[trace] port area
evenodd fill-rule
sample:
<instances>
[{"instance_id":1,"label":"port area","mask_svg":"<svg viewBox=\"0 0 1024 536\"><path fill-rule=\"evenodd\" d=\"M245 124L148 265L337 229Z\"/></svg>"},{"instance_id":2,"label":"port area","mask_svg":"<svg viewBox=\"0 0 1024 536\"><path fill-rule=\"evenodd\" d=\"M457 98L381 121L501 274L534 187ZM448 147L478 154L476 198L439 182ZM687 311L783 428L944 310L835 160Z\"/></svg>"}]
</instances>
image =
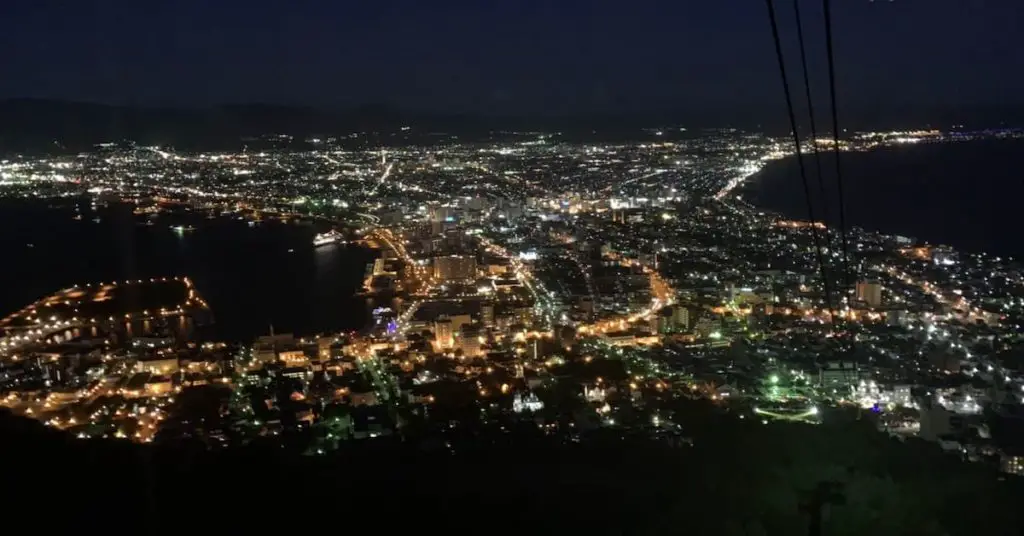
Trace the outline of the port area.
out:
<instances>
[{"instance_id":1,"label":"port area","mask_svg":"<svg viewBox=\"0 0 1024 536\"><path fill-rule=\"evenodd\" d=\"M36 345L67 341L84 335L87 331L93 336L103 333L113 334L121 332L143 334L152 326L203 323L209 318L209 306L195 289L192 281L186 277L166 277L91 284L67 288L37 301L0 320L0 353L7 353Z\"/></svg>"}]
</instances>

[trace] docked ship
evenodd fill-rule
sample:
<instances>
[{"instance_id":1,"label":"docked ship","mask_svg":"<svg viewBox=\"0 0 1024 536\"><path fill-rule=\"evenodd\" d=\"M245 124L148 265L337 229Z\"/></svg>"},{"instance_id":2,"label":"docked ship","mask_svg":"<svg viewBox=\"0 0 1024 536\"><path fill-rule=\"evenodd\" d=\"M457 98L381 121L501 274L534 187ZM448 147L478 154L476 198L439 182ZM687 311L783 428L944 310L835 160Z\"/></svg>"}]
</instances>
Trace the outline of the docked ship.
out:
<instances>
[{"instance_id":1,"label":"docked ship","mask_svg":"<svg viewBox=\"0 0 1024 536\"><path fill-rule=\"evenodd\" d=\"M342 234L334 230L324 233L320 233L315 236L313 242L314 247L320 247L341 242L342 238Z\"/></svg>"}]
</instances>

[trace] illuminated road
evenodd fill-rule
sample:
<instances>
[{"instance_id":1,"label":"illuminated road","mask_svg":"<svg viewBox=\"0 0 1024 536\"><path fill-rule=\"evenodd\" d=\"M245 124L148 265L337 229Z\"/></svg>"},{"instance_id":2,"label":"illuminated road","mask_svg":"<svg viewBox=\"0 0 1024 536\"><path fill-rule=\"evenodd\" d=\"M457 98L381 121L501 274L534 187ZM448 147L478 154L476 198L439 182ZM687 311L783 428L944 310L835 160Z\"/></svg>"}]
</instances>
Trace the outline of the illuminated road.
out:
<instances>
[{"instance_id":1,"label":"illuminated road","mask_svg":"<svg viewBox=\"0 0 1024 536\"><path fill-rule=\"evenodd\" d=\"M588 294L592 304L596 305L598 302L597 292L591 276L590 270L586 268L575 251L570 250L568 256L576 265L579 272L583 275Z\"/></svg>"},{"instance_id":2,"label":"illuminated road","mask_svg":"<svg viewBox=\"0 0 1024 536\"><path fill-rule=\"evenodd\" d=\"M631 323L649 319L661 309L675 303L675 291L656 270L644 265L639 265L644 274L650 277L652 300L649 305L631 314L591 323L574 324L580 334L596 334L624 329ZM535 278L528 265L521 262L517 256L510 255L504 248L482 238L488 251L506 258L513 266L517 276L531 291L537 299L545 300L547 304L545 308L553 318L561 317L560 311L555 311L551 305L554 301L548 292L542 286L543 296L534 289ZM633 266L636 262L613 253L605 256L618 262L624 266ZM563 243L571 243L568 238L562 237Z\"/></svg>"},{"instance_id":3,"label":"illuminated road","mask_svg":"<svg viewBox=\"0 0 1024 536\"><path fill-rule=\"evenodd\" d=\"M613 184L606 187L603 191L605 192L609 192L615 187L620 189L620 192L622 187L632 183L650 178L652 178L670 171L669 169L662 169L647 174L629 179L621 183L617 184Z\"/></svg>"},{"instance_id":4,"label":"illuminated road","mask_svg":"<svg viewBox=\"0 0 1024 536\"><path fill-rule=\"evenodd\" d=\"M639 265L641 269L650 279L652 300L650 304L640 310L628 315L603 320L579 327L578 330L584 333L591 333L596 334L625 329L628 325L635 322L649 319L661 309L675 303L675 291L657 271L645 265L641 265L616 253L612 253L605 256L625 266Z\"/></svg>"},{"instance_id":5,"label":"illuminated road","mask_svg":"<svg viewBox=\"0 0 1024 536\"><path fill-rule=\"evenodd\" d=\"M917 286L921 291L935 299L938 303L968 312L964 321L972 322L978 319L987 320L985 313L982 309L974 305L964 297L951 293L946 293L940 288L928 281L919 278L915 278L905 272L893 267L884 268L876 267L879 271L883 271L905 284ZM997 326L999 322L994 322Z\"/></svg>"},{"instance_id":6,"label":"illuminated road","mask_svg":"<svg viewBox=\"0 0 1024 536\"><path fill-rule=\"evenodd\" d=\"M375 195L378 189L385 181L390 175L394 165L393 163L389 163L385 169L382 175L372 189L368 192L370 196L371 195Z\"/></svg>"},{"instance_id":7,"label":"illuminated road","mask_svg":"<svg viewBox=\"0 0 1024 536\"><path fill-rule=\"evenodd\" d=\"M537 281L529 266L524 263L516 256L512 255L503 247L481 236L481 243L486 251L504 258L510 263L517 278L532 294L540 307L545 329L550 329L556 319L565 318L564 313L555 306L555 300L543 284Z\"/></svg>"},{"instance_id":8,"label":"illuminated road","mask_svg":"<svg viewBox=\"0 0 1024 536\"><path fill-rule=\"evenodd\" d=\"M656 270L616 254L610 254L609 258L627 267L637 265L650 280L652 300L650 304L637 311L624 315L591 323L578 324L570 320L557 304L557 301L548 289L534 275L531 266L512 254L504 247L486 238L480 237L480 244L485 251L503 258L508 261L518 281L529 291L536 301L538 313L542 320L542 329L550 330L556 322L563 322L574 327L582 334L597 334L625 329L629 324L649 319L661 309L675 303L675 291ZM415 294L426 297L433 285L428 267L419 265L407 252L403 243L391 230L384 227L376 227L368 233L366 237L378 240L389 248L413 270L414 278L426 282L426 287ZM398 333L402 333L409 320L424 300L419 300L412 303L396 320Z\"/></svg>"},{"instance_id":9,"label":"illuminated road","mask_svg":"<svg viewBox=\"0 0 1024 536\"><path fill-rule=\"evenodd\" d=\"M396 237L391 230L383 227L376 227L368 235L380 241L393 251L396 256L405 262L407 266L411 268L411 279L415 282L423 282L425 287L417 290L416 295L425 296L429 295L434 283L428 268L417 263L408 253L402 240ZM412 301L404 312L396 318L396 328L395 333L402 334L408 322L422 304L423 300Z\"/></svg>"}]
</instances>

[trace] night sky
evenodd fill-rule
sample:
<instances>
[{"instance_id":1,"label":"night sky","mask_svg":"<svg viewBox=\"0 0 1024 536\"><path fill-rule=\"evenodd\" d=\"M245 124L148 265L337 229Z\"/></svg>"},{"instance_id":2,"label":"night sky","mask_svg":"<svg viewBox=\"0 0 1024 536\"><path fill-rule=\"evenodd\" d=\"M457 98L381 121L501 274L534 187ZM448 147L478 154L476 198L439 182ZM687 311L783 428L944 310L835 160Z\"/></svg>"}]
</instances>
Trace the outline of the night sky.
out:
<instances>
[{"instance_id":1,"label":"night sky","mask_svg":"<svg viewBox=\"0 0 1024 536\"><path fill-rule=\"evenodd\" d=\"M142 105L203 106L224 103L263 102L337 108L372 103L427 111L525 113L591 113L780 106L781 93L764 1L760 0L589 0L373 1L63 0L5 1L0 8L0 97L54 98ZM1024 2L1015 0L834 0L835 41L841 102L848 110L879 102L892 106L1022 106L1024 95ZM802 0L817 93L825 103L824 50L820 0ZM792 0L776 0L783 36L794 45ZM790 47L792 72L796 75L796 46Z\"/></svg>"}]
</instances>

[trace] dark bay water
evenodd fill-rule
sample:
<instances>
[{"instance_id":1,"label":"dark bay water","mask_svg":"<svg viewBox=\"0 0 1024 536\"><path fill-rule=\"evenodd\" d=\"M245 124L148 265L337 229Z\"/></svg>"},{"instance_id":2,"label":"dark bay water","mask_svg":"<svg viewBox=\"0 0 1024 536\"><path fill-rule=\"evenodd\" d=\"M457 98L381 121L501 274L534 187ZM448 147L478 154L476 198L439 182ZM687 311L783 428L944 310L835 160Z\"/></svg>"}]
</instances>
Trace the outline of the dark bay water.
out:
<instances>
[{"instance_id":1,"label":"dark bay water","mask_svg":"<svg viewBox=\"0 0 1024 536\"><path fill-rule=\"evenodd\" d=\"M61 288L84 283L151 277L184 275L190 277L213 311L215 324L208 330L214 337L245 342L267 332L271 323L277 332L294 332L298 334L360 329L368 322L368 302L355 294L361 286L365 265L375 257L374 251L356 246L327 246L315 249L311 243L315 227L267 222L251 228L246 222L227 218L207 219L201 216L159 216L152 226L141 225L145 218L133 215L129 206L119 205L90 211L88 202L80 203L82 220L73 219L76 213L70 202L55 208L42 201L0 201L0 247L5 254L0 270L6 283L0 297L0 311L6 314ZM195 231L182 233L171 230L170 225L195 225Z\"/></svg>"},{"instance_id":2,"label":"dark bay water","mask_svg":"<svg viewBox=\"0 0 1024 536\"><path fill-rule=\"evenodd\" d=\"M842 153L841 158L848 224L887 233L914 237L922 241L947 244L966 251L981 251L1013 257L1024 257L1024 204L1024 166L1024 140L998 140L904 146L859 153ZM796 158L788 158L771 164L749 181L743 196L756 205L796 218L807 219L807 210ZM826 195L834 200L829 210L834 223L838 220L833 156L821 154L827 188ZM823 204L819 197L813 157L805 156L805 163L819 220Z\"/></svg>"}]
</instances>

